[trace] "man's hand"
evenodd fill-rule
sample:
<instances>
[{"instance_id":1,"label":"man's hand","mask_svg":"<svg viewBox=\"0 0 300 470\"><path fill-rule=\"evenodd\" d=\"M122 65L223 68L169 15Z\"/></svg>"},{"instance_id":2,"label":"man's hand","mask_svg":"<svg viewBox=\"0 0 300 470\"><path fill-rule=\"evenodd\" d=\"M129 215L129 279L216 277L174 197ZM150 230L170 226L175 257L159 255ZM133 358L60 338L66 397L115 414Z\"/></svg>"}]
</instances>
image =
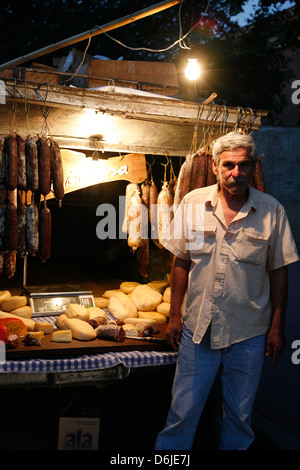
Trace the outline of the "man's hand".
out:
<instances>
[{"instance_id":1,"label":"man's hand","mask_svg":"<svg viewBox=\"0 0 300 470\"><path fill-rule=\"evenodd\" d=\"M272 356L272 364L275 365L286 344L285 337L283 329L281 329L271 328L271 329L268 334L266 344L266 356L268 357Z\"/></svg>"},{"instance_id":2,"label":"man's hand","mask_svg":"<svg viewBox=\"0 0 300 470\"><path fill-rule=\"evenodd\" d=\"M168 343L175 351L177 351L179 346L181 337L182 329L182 323L180 318L174 317L171 316L166 330L166 335Z\"/></svg>"},{"instance_id":3,"label":"man's hand","mask_svg":"<svg viewBox=\"0 0 300 470\"><path fill-rule=\"evenodd\" d=\"M168 325L166 331L166 335L168 343L177 352L180 342L182 330L181 313L181 308L186 290L188 281L188 275L191 263L190 260L185 260L175 256L173 260L171 276L171 305Z\"/></svg>"},{"instance_id":4,"label":"man's hand","mask_svg":"<svg viewBox=\"0 0 300 470\"><path fill-rule=\"evenodd\" d=\"M272 307L272 316L271 327L267 336L266 349L266 356L272 356L273 358L272 363L275 365L285 345L285 337L284 333L285 321L285 311L287 298L288 282L288 275L287 266L282 267L269 272Z\"/></svg>"}]
</instances>

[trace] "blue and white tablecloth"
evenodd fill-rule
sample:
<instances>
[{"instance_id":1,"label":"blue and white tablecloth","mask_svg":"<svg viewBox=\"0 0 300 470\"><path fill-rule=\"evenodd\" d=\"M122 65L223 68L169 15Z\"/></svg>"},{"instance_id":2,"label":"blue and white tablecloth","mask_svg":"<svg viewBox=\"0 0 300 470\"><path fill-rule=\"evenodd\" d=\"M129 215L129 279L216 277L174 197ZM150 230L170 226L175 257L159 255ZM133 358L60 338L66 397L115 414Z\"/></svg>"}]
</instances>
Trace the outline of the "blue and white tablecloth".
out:
<instances>
[{"instance_id":1,"label":"blue and white tablecloth","mask_svg":"<svg viewBox=\"0 0 300 470\"><path fill-rule=\"evenodd\" d=\"M86 355L62 358L42 359L31 359L6 361L0 364L0 373L44 373L84 371L90 371L111 368L121 364L129 368L151 366L168 365L175 364L177 357L177 353L172 351L168 352L148 351L121 351L119 352L114 352ZM55 323L56 317L39 317L37 321L45 321Z\"/></svg>"}]
</instances>

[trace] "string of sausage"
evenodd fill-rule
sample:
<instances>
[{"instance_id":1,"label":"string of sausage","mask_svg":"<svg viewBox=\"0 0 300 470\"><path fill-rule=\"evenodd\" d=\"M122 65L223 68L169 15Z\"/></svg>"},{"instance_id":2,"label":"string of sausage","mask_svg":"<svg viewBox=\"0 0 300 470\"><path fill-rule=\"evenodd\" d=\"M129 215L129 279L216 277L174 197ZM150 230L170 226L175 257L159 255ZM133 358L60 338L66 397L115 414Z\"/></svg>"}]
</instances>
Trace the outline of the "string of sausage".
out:
<instances>
[{"instance_id":1,"label":"string of sausage","mask_svg":"<svg viewBox=\"0 0 300 470\"><path fill-rule=\"evenodd\" d=\"M23 256L27 253L40 258L42 262L49 258L51 243L51 214L46 202L46 197L50 192L52 183L54 195L60 208L64 193L63 165L59 147L56 142L40 137L36 140L29 135L25 141L19 134L10 134L4 138L0 137L0 189L1 193L0 212L0 274L5 273L9 278L15 274L16 266L16 254ZM39 210L36 203L40 196L44 197L43 207ZM31 201L28 205L26 194L31 191ZM7 201L3 202L3 197L6 193Z\"/></svg>"}]
</instances>

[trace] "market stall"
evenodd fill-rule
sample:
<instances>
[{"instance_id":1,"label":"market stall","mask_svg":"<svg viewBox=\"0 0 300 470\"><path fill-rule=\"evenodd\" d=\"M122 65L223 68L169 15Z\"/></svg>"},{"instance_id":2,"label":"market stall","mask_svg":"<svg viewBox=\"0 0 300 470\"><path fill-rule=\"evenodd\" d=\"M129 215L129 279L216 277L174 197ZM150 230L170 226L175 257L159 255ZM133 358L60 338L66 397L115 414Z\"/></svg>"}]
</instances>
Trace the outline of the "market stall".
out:
<instances>
[{"instance_id":1,"label":"market stall","mask_svg":"<svg viewBox=\"0 0 300 470\"><path fill-rule=\"evenodd\" d=\"M2 269L0 294L1 308L0 317L12 336L4 349L0 371L0 388L45 387L91 385L102 388L129 377L133 370L170 366L172 371L177 354L168 347L165 336L170 298L169 275L170 258L160 243L160 227L170 222L170 211L165 215L164 207L176 207L185 192L199 186L212 184L210 145L214 138L231 131L252 133L259 128L265 112L201 103L187 102L170 97L140 93L124 88L120 90L78 88L4 77L4 101L0 108L0 134L2 138L2 178L0 182L2 219L1 248ZM55 282L55 277L40 276L39 282L31 285L33 259L39 273L39 262L44 274L55 247L50 247L55 215L64 205L69 196L82 189L108 183L112 185L124 182L123 190L124 206L120 221L122 237L137 266L137 277L121 279L117 271L114 278L98 280L93 277L71 281L72 266L64 272L62 282ZM163 257L165 264L160 271L151 270L151 249L160 253L154 264ZM130 227L143 206L147 207L146 218L139 219L139 234ZM192 164L202 168L202 182L193 180ZM157 165L164 174L155 180ZM26 326L21 335L18 320ZM165 273L153 278L153 272ZM183 178L189 168L189 179ZM83 319L82 309L89 314ZM86 245L85 252L93 256ZM155 204L155 213L149 206ZM13 284L18 272L18 282Z\"/></svg>"}]
</instances>

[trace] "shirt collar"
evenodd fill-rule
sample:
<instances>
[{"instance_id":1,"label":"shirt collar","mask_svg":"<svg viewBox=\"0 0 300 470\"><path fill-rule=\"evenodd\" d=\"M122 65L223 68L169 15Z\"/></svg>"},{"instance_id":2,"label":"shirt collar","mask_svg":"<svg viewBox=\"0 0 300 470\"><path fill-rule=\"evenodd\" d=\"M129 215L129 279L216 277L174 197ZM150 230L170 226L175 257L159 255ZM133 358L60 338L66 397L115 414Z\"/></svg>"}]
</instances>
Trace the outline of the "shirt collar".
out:
<instances>
[{"instance_id":1,"label":"shirt collar","mask_svg":"<svg viewBox=\"0 0 300 470\"><path fill-rule=\"evenodd\" d=\"M249 189L249 196L241 211L246 212L250 212L251 209L256 210L257 208L257 200L255 196L255 191L254 189L250 184ZM206 203L210 203L213 208L215 208L217 204L219 199L218 190L218 184L216 184L211 186L211 190L207 198Z\"/></svg>"}]
</instances>

